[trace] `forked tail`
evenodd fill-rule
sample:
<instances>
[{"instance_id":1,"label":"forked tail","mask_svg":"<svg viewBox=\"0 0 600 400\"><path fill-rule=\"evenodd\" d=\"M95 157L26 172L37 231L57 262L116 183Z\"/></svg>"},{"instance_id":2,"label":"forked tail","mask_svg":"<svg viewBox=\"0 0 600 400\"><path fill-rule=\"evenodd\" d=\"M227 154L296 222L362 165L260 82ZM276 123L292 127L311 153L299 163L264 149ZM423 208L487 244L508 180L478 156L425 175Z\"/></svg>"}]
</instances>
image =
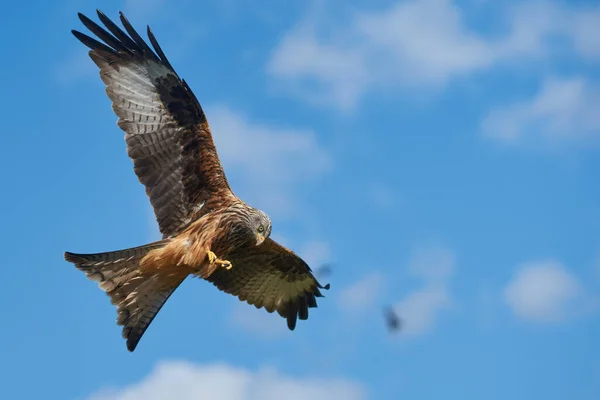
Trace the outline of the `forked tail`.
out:
<instances>
[{"instance_id":1,"label":"forked tail","mask_svg":"<svg viewBox=\"0 0 600 400\"><path fill-rule=\"evenodd\" d=\"M127 347L129 351L133 352L146 330L169 297L185 278L184 276L167 279L158 275L150 275L142 274L139 267L141 259L152 250L160 248L167 244L169 240L162 240L142 246L111 252L91 254L78 254L66 252L65 259L84 272L88 278L97 282L102 290L106 292L111 299L112 304L117 307L117 324L123 327L122 335L127 341Z\"/></svg>"}]
</instances>

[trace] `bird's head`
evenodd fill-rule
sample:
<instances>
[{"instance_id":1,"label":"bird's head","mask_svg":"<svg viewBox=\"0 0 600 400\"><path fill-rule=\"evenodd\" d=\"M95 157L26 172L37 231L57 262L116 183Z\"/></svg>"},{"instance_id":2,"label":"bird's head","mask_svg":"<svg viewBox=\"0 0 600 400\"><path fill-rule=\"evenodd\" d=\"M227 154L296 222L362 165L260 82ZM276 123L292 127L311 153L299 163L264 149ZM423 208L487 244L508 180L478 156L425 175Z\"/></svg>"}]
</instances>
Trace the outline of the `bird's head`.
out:
<instances>
[{"instance_id":1,"label":"bird's head","mask_svg":"<svg viewBox=\"0 0 600 400\"><path fill-rule=\"evenodd\" d=\"M251 220L251 228L256 238L256 244L257 246L263 243L265 239L269 237L271 233L272 225L271 221L268 215L264 212L255 208Z\"/></svg>"}]
</instances>

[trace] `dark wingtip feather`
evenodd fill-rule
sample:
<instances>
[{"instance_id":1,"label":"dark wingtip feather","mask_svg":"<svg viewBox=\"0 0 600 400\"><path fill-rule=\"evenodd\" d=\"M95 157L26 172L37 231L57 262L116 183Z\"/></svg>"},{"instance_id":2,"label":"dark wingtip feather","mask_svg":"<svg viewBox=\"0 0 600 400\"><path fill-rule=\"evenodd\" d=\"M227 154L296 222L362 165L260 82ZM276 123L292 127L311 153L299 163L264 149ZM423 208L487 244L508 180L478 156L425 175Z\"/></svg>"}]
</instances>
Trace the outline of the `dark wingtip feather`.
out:
<instances>
[{"instance_id":1,"label":"dark wingtip feather","mask_svg":"<svg viewBox=\"0 0 600 400\"><path fill-rule=\"evenodd\" d=\"M75 254L70 252L64 252L64 259L67 261L72 262L73 259L74 261L75 255Z\"/></svg>"},{"instance_id":2,"label":"dark wingtip feather","mask_svg":"<svg viewBox=\"0 0 600 400\"><path fill-rule=\"evenodd\" d=\"M87 26L89 24L93 24L93 21L88 17L82 13L80 12L78 12L78 17L83 24Z\"/></svg>"},{"instance_id":3,"label":"dark wingtip feather","mask_svg":"<svg viewBox=\"0 0 600 400\"><path fill-rule=\"evenodd\" d=\"M160 46L153 33L149 25L147 27L147 34L150 41L154 49L163 63L171 70L174 71L174 69Z\"/></svg>"},{"instance_id":4,"label":"dark wingtip feather","mask_svg":"<svg viewBox=\"0 0 600 400\"><path fill-rule=\"evenodd\" d=\"M293 331L295 329L298 315L299 308L298 305L299 299L295 300L293 300L289 301L286 308L287 320L287 325L289 329L289 330Z\"/></svg>"},{"instance_id":5,"label":"dark wingtip feather","mask_svg":"<svg viewBox=\"0 0 600 400\"><path fill-rule=\"evenodd\" d=\"M65 252L64 255L64 259L68 262L78 265L83 263L87 261L83 254L72 253L70 252Z\"/></svg>"},{"instance_id":6,"label":"dark wingtip feather","mask_svg":"<svg viewBox=\"0 0 600 400\"><path fill-rule=\"evenodd\" d=\"M293 331L295 329L296 325L297 318L297 314L294 312L295 313L290 313L287 318L287 325L289 329L289 330Z\"/></svg>"},{"instance_id":7,"label":"dark wingtip feather","mask_svg":"<svg viewBox=\"0 0 600 400\"><path fill-rule=\"evenodd\" d=\"M112 54L116 54L115 50L96 40L76 30L71 30L71 33L82 43L89 48L96 51L99 50Z\"/></svg>"},{"instance_id":8,"label":"dark wingtip feather","mask_svg":"<svg viewBox=\"0 0 600 400\"><path fill-rule=\"evenodd\" d=\"M125 45L130 51L134 51L138 47L136 43L119 27L109 18L100 10L96 10L99 18L102 23L109 29L111 33Z\"/></svg>"},{"instance_id":9,"label":"dark wingtip feather","mask_svg":"<svg viewBox=\"0 0 600 400\"><path fill-rule=\"evenodd\" d=\"M145 55L151 58L156 62L160 62L160 60L157 56L133 27L122 11L119 11L120 20L128 34L130 35L133 40Z\"/></svg>"},{"instance_id":10,"label":"dark wingtip feather","mask_svg":"<svg viewBox=\"0 0 600 400\"><path fill-rule=\"evenodd\" d=\"M80 19L85 26L100 39L108 45L117 51L125 53L131 53L131 50L127 48L124 44L108 32L102 27L83 14L80 14ZM101 12L99 15L103 15Z\"/></svg>"},{"instance_id":11,"label":"dark wingtip feather","mask_svg":"<svg viewBox=\"0 0 600 400\"><path fill-rule=\"evenodd\" d=\"M141 337L131 336L128 339L127 337L126 345L129 352L133 352L136 348L139 342Z\"/></svg>"},{"instance_id":12,"label":"dark wingtip feather","mask_svg":"<svg viewBox=\"0 0 600 400\"><path fill-rule=\"evenodd\" d=\"M309 293L311 292L307 293L307 303L308 307L312 308L316 308L317 306L316 298L315 297L314 293Z\"/></svg>"},{"instance_id":13,"label":"dark wingtip feather","mask_svg":"<svg viewBox=\"0 0 600 400\"><path fill-rule=\"evenodd\" d=\"M309 311L308 310L308 301L306 297L302 297L299 299L298 318L301 320L307 320Z\"/></svg>"}]
</instances>

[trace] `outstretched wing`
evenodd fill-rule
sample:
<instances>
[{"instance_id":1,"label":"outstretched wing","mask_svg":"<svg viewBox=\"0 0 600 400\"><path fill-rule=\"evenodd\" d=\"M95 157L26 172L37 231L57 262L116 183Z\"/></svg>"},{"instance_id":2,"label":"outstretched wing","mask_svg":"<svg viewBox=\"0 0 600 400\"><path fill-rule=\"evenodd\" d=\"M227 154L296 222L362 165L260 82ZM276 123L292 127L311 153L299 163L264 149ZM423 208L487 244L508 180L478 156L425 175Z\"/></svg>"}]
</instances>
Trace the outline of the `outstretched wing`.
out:
<instances>
[{"instance_id":1,"label":"outstretched wing","mask_svg":"<svg viewBox=\"0 0 600 400\"><path fill-rule=\"evenodd\" d=\"M297 319L304 320L308 319L308 308L317 307L316 297L323 297L319 289L329 289L329 285L323 286L316 280L307 264L297 255L269 238L260 245L252 248L242 254L233 253L227 256L228 260L232 262L233 268L229 270L219 268L206 279L211 282L219 289L253 305L257 308L263 307L270 313L276 310L281 316L287 319L288 329L294 330Z\"/></svg>"},{"instance_id":2,"label":"outstretched wing","mask_svg":"<svg viewBox=\"0 0 600 400\"><path fill-rule=\"evenodd\" d=\"M100 69L100 77L106 85L106 92L112 103L112 107L118 118L118 126L124 131L128 154L134 164L134 170L139 180L145 187L156 216L163 237L172 236L204 213L202 207L213 201L223 201L233 196L216 151L206 117L197 99L185 81L179 78L160 47L149 27L147 32L155 53L134 29L121 12L120 18L126 33L101 12L97 11L99 18L110 33L79 12L79 17L85 26L100 39L103 43L77 31L71 31L81 42L91 49L89 56Z\"/></svg>"}]
</instances>

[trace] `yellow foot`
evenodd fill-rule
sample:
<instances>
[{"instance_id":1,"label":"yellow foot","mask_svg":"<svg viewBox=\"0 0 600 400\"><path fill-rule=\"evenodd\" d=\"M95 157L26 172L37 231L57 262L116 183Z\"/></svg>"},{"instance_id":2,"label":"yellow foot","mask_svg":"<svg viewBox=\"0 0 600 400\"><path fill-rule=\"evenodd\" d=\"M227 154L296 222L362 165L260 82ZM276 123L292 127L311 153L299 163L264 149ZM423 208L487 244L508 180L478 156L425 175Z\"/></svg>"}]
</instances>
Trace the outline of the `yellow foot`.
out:
<instances>
[{"instance_id":1,"label":"yellow foot","mask_svg":"<svg viewBox=\"0 0 600 400\"><path fill-rule=\"evenodd\" d=\"M216 263L227 270L229 270L232 268L232 264L230 261L226 260L222 260L217 257L215 253L209 250L208 252L207 250L207 254L209 261L210 264Z\"/></svg>"},{"instance_id":2,"label":"yellow foot","mask_svg":"<svg viewBox=\"0 0 600 400\"><path fill-rule=\"evenodd\" d=\"M209 263L212 264L217 260L217 257L215 253L209 250L208 249L207 254L209 261Z\"/></svg>"},{"instance_id":3,"label":"yellow foot","mask_svg":"<svg viewBox=\"0 0 600 400\"><path fill-rule=\"evenodd\" d=\"M231 262L227 260L217 260L217 262L220 262L220 266L226 269L227 270L229 270L233 267Z\"/></svg>"}]
</instances>

